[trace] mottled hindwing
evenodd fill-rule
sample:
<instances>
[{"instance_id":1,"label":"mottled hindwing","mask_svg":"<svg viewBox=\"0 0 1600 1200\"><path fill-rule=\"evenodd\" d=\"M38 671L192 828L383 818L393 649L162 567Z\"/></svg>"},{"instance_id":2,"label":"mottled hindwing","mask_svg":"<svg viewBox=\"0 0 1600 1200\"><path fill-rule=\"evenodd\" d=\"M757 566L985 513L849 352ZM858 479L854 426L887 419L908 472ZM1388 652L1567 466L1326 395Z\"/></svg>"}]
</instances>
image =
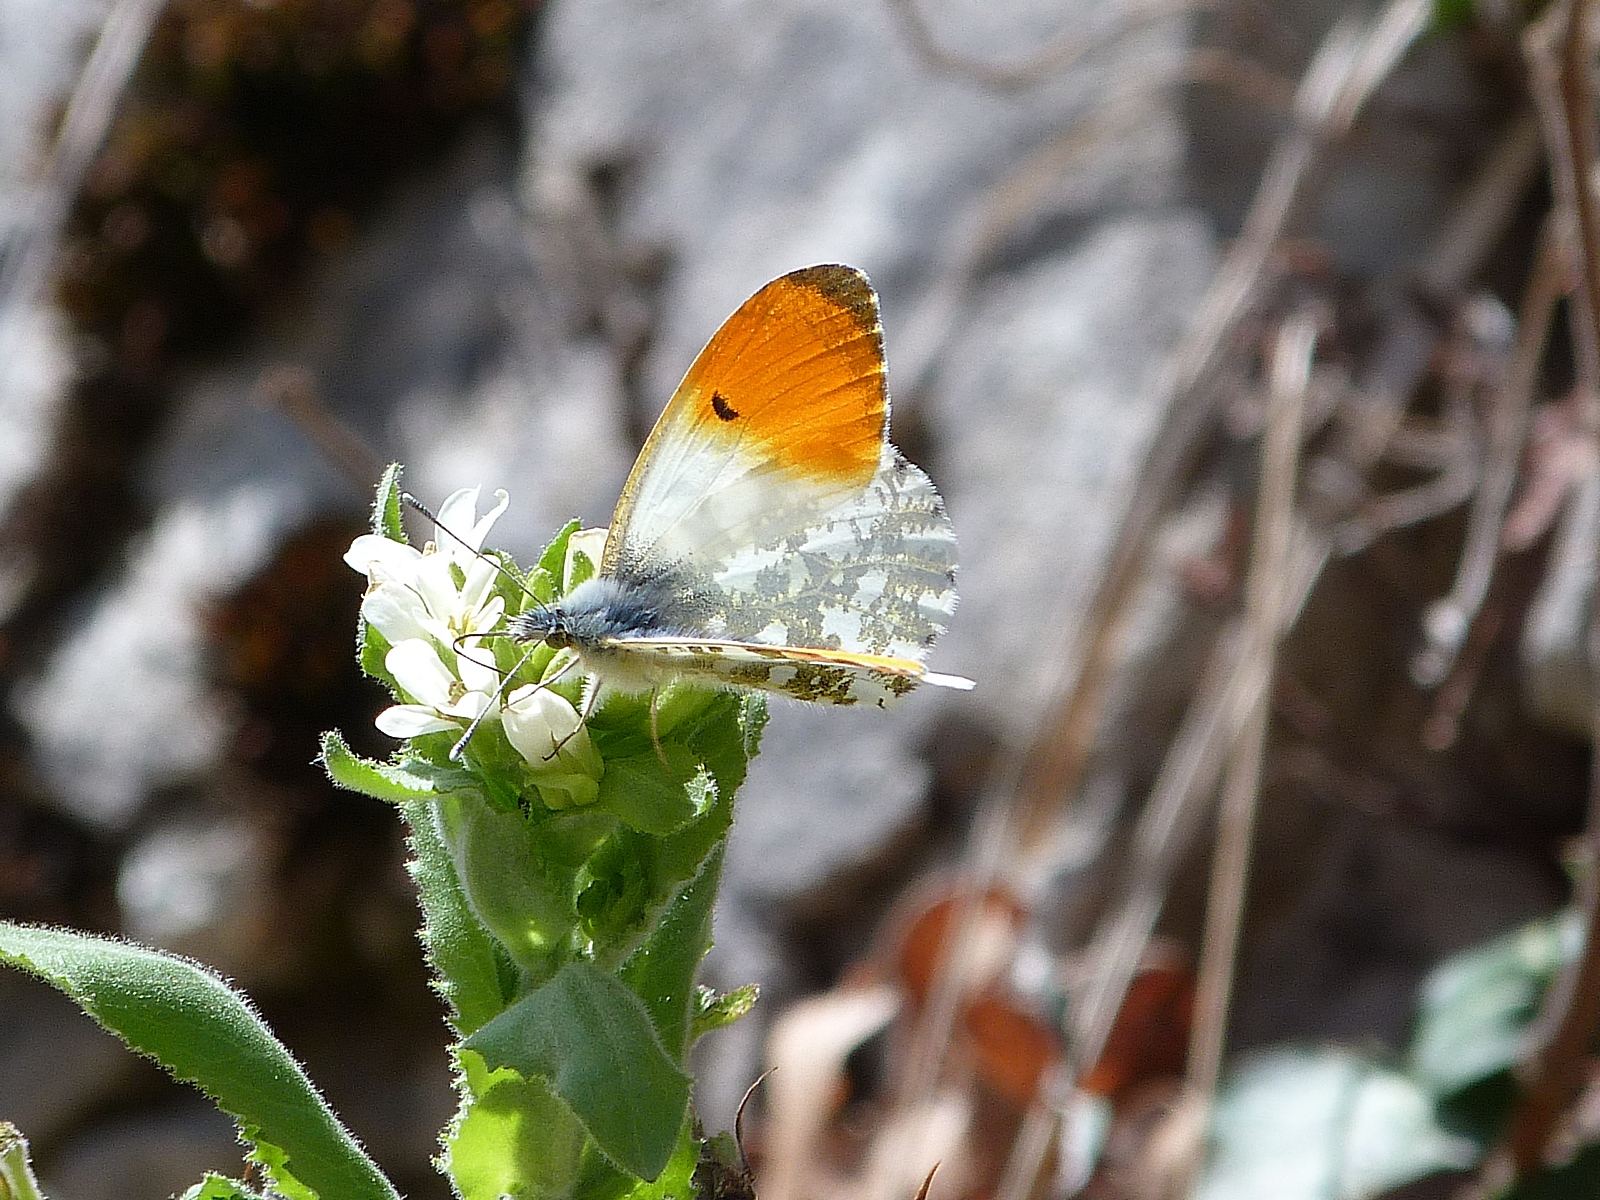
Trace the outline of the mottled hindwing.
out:
<instances>
[{"instance_id":1,"label":"mottled hindwing","mask_svg":"<svg viewBox=\"0 0 1600 1200\"><path fill-rule=\"evenodd\" d=\"M876 297L864 274L848 266L824 265L793 272L766 285L729 317L696 359L646 441L615 509L601 567L602 573L623 576L683 566L713 570L739 549L796 533L867 487L880 467L887 421L882 338Z\"/></svg>"},{"instance_id":2,"label":"mottled hindwing","mask_svg":"<svg viewBox=\"0 0 1600 1200\"><path fill-rule=\"evenodd\" d=\"M926 474L885 443L878 471L867 488L805 529L767 536L737 552L713 575L713 591L723 612L715 635L736 640L883 655L920 662L947 627L955 609L956 537L940 498Z\"/></svg>"},{"instance_id":3,"label":"mottled hindwing","mask_svg":"<svg viewBox=\"0 0 1600 1200\"><path fill-rule=\"evenodd\" d=\"M666 678L687 678L714 685L749 688L784 694L803 701L841 705L863 704L886 707L924 681L959 687L968 683L928 674L919 662L886 656L823 651L802 647L779 646L695 638L663 637L615 639L606 648L609 653L625 653L638 673Z\"/></svg>"}]
</instances>

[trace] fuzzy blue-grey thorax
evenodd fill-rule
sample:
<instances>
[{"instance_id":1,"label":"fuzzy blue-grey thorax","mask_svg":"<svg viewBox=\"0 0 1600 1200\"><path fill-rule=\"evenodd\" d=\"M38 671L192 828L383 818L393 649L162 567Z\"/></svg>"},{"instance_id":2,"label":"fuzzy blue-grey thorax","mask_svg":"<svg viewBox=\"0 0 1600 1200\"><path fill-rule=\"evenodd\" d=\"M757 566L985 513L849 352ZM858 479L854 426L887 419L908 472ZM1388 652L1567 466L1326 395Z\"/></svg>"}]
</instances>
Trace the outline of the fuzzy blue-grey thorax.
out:
<instances>
[{"instance_id":1,"label":"fuzzy blue-grey thorax","mask_svg":"<svg viewBox=\"0 0 1600 1200\"><path fill-rule=\"evenodd\" d=\"M667 572L645 577L595 576L554 602L525 612L511 619L507 627L512 636L521 640L541 640L554 649L594 647L608 640L679 635L690 632L698 608L693 591Z\"/></svg>"}]
</instances>

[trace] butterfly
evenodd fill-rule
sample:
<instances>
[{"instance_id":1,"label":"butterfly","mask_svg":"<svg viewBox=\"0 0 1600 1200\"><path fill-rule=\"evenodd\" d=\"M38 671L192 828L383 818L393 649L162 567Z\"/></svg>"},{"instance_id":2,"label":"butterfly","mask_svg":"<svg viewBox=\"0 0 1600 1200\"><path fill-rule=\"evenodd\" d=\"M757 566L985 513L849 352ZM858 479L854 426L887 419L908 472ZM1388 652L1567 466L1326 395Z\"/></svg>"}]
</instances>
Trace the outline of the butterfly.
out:
<instances>
[{"instance_id":1,"label":"butterfly","mask_svg":"<svg viewBox=\"0 0 1600 1200\"><path fill-rule=\"evenodd\" d=\"M968 690L974 681L928 671L923 662L956 610L954 530L931 480L887 441L889 406L878 299L865 274L846 265L820 265L788 273L763 287L727 319L696 358L645 442L615 508L596 574L553 602L523 612L508 622L513 638L569 650L598 690L644 693L684 678L720 687L761 689L820 704L886 706L922 683Z\"/></svg>"}]
</instances>

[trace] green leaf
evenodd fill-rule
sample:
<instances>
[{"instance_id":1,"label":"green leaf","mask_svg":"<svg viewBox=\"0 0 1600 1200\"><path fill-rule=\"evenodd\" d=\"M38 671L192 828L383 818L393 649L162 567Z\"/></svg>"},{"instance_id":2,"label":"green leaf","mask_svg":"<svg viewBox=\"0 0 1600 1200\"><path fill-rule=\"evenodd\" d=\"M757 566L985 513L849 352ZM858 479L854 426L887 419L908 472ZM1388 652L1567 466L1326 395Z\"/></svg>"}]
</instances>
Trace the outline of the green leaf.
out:
<instances>
[{"instance_id":1,"label":"green leaf","mask_svg":"<svg viewBox=\"0 0 1600 1200\"><path fill-rule=\"evenodd\" d=\"M669 903L700 870L708 855L727 835L732 820L734 794L744 778L766 712L758 698L700 691L684 700L686 715L663 741L664 747L681 742L705 766L716 786L699 815L663 836L628 828L619 829L590 860L586 868L589 879L578 902L584 930L593 943L593 959L604 969L616 969L652 930ZM648 739L647 705L640 705L636 735ZM615 727L608 737L613 744L630 735Z\"/></svg>"},{"instance_id":2,"label":"green leaf","mask_svg":"<svg viewBox=\"0 0 1600 1200\"><path fill-rule=\"evenodd\" d=\"M202 1181L185 1191L178 1200L262 1200L259 1194L237 1181L209 1172Z\"/></svg>"},{"instance_id":3,"label":"green leaf","mask_svg":"<svg viewBox=\"0 0 1600 1200\"><path fill-rule=\"evenodd\" d=\"M0 1120L0 1200L44 1200L31 1164L28 1144L21 1132L9 1122Z\"/></svg>"},{"instance_id":4,"label":"green leaf","mask_svg":"<svg viewBox=\"0 0 1600 1200\"><path fill-rule=\"evenodd\" d=\"M463 1045L481 1055L489 1068L510 1067L526 1081L541 1077L575 1114L604 1153L625 1170L650 1181L659 1177L672 1157L687 1109L690 1082L663 1050L641 1000L616 979L586 962L571 962L542 987L522 999L468 1038Z\"/></svg>"},{"instance_id":5,"label":"green leaf","mask_svg":"<svg viewBox=\"0 0 1600 1200\"><path fill-rule=\"evenodd\" d=\"M390 463L383 473L377 486L370 522L371 533L403 543L407 542L401 517L400 480L402 469L399 463ZM362 618L358 620L357 645L357 660L364 673L386 684L393 691L395 684L385 665L385 658L391 646L383 635Z\"/></svg>"},{"instance_id":6,"label":"green leaf","mask_svg":"<svg viewBox=\"0 0 1600 1200\"><path fill-rule=\"evenodd\" d=\"M295 1061L241 996L215 975L184 959L129 944L60 930L0 923L0 958L55 985L134 1049L157 1060L180 1080L196 1084L237 1122L277 1189L293 1200L397 1200L397 1193L330 1110Z\"/></svg>"},{"instance_id":7,"label":"green leaf","mask_svg":"<svg viewBox=\"0 0 1600 1200\"><path fill-rule=\"evenodd\" d=\"M617 816L625 825L644 833L667 835L703 813L716 794L710 777L687 747L675 741L661 745L666 764L652 751L644 754L606 760L595 806Z\"/></svg>"},{"instance_id":8,"label":"green leaf","mask_svg":"<svg viewBox=\"0 0 1600 1200\"><path fill-rule=\"evenodd\" d=\"M572 556L572 560L568 573L568 592L595 575L597 566L584 550L575 550Z\"/></svg>"},{"instance_id":9,"label":"green leaf","mask_svg":"<svg viewBox=\"0 0 1600 1200\"><path fill-rule=\"evenodd\" d=\"M432 799L440 794L466 788L476 789L476 779L464 770L438 767L419 759L412 758L400 764L376 762L354 754L337 732L323 734L319 759L335 785L390 803L405 803Z\"/></svg>"},{"instance_id":10,"label":"green leaf","mask_svg":"<svg viewBox=\"0 0 1600 1200\"><path fill-rule=\"evenodd\" d=\"M692 1042L710 1032L732 1024L746 1015L752 1010L759 999L759 987L755 984L748 984L723 994L718 994L708 988L700 988L697 993L695 1010L692 1016L690 1034Z\"/></svg>"},{"instance_id":11,"label":"green leaf","mask_svg":"<svg viewBox=\"0 0 1600 1200\"><path fill-rule=\"evenodd\" d=\"M381 632L367 622L363 616L358 623L357 652L358 664L364 674L384 684L393 696L397 693L397 685L387 668L386 658L391 648L390 644Z\"/></svg>"},{"instance_id":12,"label":"green leaf","mask_svg":"<svg viewBox=\"0 0 1600 1200\"><path fill-rule=\"evenodd\" d=\"M448 848L439 830L432 804L413 800L400 806L410 826L410 841L413 857L407 867L416 883L424 916L422 939L430 963L436 974L436 986L450 1007L452 1024L460 1036L467 1036L503 1010L509 998L502 987L500 954L496 943L476 918L460 886Z\"/></svg>"},{"instance_id":13,"label":"green leaf","mask_svg":"<svg viewBox=\"0 0 1600 1200\"><path fill-rule=\"evenodd\" d=\"M560 581L564 575L568 539L582 526L578 519L572 519L560 530L542 552L535 569L544 571L553 581Z\"/></svg>"},{"instance_id":14,"label":"green leaf","mask_svg":"<svg viewBox=\"0 0 1600 1200\"><path fill-rule=\"evenodd\" d=\"M696 1170L700 1156L701 1142L694 1134L693 1121L685 1120L682 1126L677 1144L666 1166L657 1178L640 1182L626 1193L627 1200L675 1200L702 1194L694 1187Z\"/></svg>"},{"instance_id":15,"label":"green leaf","mask_svg":"<svg viewBox=\"0 0 1600 1200\"><path fill-rule=\"evenodd\" d=\"M482 1057L469 1049L457 1051L466 1089L462 1111L446 1135L445 1168L462 1200L499 1200L510 1195L522 1200L563 1200L575 1194L574 1183L581 1166L585 1137L583 1126L567 1106L554 1096L543 1079L526 1079L510 1068L489 1069Z\"/></svg>"},{"instance_id":16,"label":"green leaf","mask_svg":"<svg viewBox=\"0 0 1600 1200\"><path fill-rule=\"evenodd\" d=\"M1421 991L1417 1023L1409 1054L1411 1074L1436 1095L1448 1098L1510 1070L1520 1058L1529 1026L1537 1014L1544 993L1565 965L1575 960L1582 943L1582 923L1576 912L1567 910L1446 960L1428 976Z\"/></svg>"},{"instance_id":17,"label":"green leaf","mask_svg":"<svg viewBox=\"0 0 1600 1200\"><path fill-rule=\"evenodd\" d=\"M451 856L462 891L477 920L495 936L535 986L552 976L572 949L572 935L578 924L575 891L576 868L554 860L540 840L541 827L518 811L505 812L476 797L458 794L439 799L435 808L438 831Z\"/></svg>"},{"instance_id":18,"label":"green leaf","mask_svg":"<svg viewBox=\"0 0 1600 1200\"><path fill-rule=\"evenodd\" d=\"M402 465L392 461L385 469L377 486L371 518L371 533L402 543L408 543L403 529L400 479L403 472Z\"/></svg>"},{"instance_id":19,"label":"green leaf","mask_svg":"<svg viewBox=\"0 0 1600 1200\"><path fill-rule=\"evenodd\" d=\"M1212 1152L1196 1200L1364 1200L1441 1170L1464 1169L1475 1164L1482 1150L1476 1142L1444 1129L1435 1119L1432 1097L1407 1076L1378 1066L1348 1051L1290 1049L1265 1053L1247 1061L1220 1094L1212 1123Z\"/></svg>"},{"instance_id":20,"label":"green leaf","mask_svg":"<svg viewBox=\"0 0 1600 1200\"><path fill-rule=\"evenodd\" d=\"M644 1002L663 1047L674 1060L680 1062L692 1041L690 1021L698 1006L694 980L700 963L711 944L712 914L719 883L725 842L715 847L694 879L671 901L658 924L620 970L620 979Z\"/></svg>"}]
</instances>

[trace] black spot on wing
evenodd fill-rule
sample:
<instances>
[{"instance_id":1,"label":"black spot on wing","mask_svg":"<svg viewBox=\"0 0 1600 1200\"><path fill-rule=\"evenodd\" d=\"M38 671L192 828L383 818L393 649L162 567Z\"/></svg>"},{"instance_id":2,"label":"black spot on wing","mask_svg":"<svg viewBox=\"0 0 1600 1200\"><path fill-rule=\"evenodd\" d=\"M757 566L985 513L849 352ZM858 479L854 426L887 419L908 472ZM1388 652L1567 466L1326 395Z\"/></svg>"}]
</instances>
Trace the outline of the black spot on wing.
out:
<instances>
[{"instance_id":1,"label":"black spot on wing","mask_svg":"<svg viewBox=\"0 0 1600 1200\"><path fill-rule=\"evenodd\" d=\"M738 418L740 414L720 392L713 391L711 402L712 409L718 418L726 422L730 422Z\"/></svg>"}]
</instances>

